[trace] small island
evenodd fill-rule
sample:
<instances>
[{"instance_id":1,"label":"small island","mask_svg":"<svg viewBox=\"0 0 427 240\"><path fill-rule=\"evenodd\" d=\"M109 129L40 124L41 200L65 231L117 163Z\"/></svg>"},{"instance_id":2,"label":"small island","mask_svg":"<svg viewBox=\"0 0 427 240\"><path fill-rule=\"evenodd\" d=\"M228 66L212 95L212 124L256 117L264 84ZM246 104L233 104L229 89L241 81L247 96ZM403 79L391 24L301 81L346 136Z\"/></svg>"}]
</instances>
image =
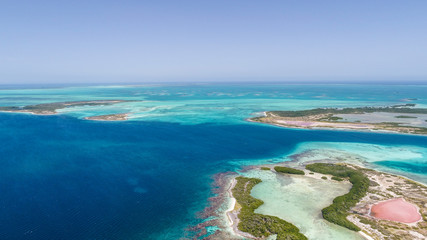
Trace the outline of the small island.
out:
<instances>
[{"instance_id":1,"label":"small island","mask_svg":"<svg viewBox=\"0 0 427 240\"><path fill-rule=\"evenodd\" d=\"M110 105L125 102L129 102L125 100L94 100L92 101L83 101L61 102L48 103L33 105L29 105L20 107L16 106L12 106L0 107L0 112L13 112L26 113L30 113L38 115L49 115L58 114L57 110L71 107L84 106L91 106Z\"/></svg>"},{"instance_id":2,"label":"small island","mask_svg":"<svg viewBox=\"0 0 427 240\"><path fill-rule=\"evenodd\" d=\"M87 120L102 121L124 121L128 120L128 113L118 113L120 114L116 114L100 115L87 117L83 118Z\"/></svg>"},{"instance_id":3,"label":"small island","mask_svg":"<svg viewBox=\"0 0 427 240\"><path fill-rule=\"evenodd\" d=\"M427 134L427 109L423 108L414 108L416 104L404 104L385 107L371 107L349 108L320 108L308 110L294 111L269 111L264 113L264 116L256 117L248 119L250 121L265 123L284 127L313 129L314 128L344 129L355 130L388 131L401 133L418 134Z\"/></svg>"},{"instance_id":4,"label":"small island","mask_svg":"<svg viewBox=\"0 0 427 240\"><path fill-rule=\"evenodd\" d=\"M101 106L117 104L117 103L132 102L128 100L93 100L91 101L83 101L61 102L49 103L33 105L29 105L20 107L16 106L12 106L0 107L0 112L28 113L38 115L53 115L58 114L57 110L74 107L83 106ZM113 114L99 115L87 117L83 118L87 120L104 121L124 121L128 120L129 113L117 113L119 114Z\"/></svg>"},{"instance_id":5,"label":"small island","mask_svg":"<svg viewBox=\"0 0 427 240\"><path fill-rule=\"evenodd\" d=\"M274 169L276 172L288 174L305 175L304 171L288 167L280 166L275 166Z\"/></svg>"}]
</instances>

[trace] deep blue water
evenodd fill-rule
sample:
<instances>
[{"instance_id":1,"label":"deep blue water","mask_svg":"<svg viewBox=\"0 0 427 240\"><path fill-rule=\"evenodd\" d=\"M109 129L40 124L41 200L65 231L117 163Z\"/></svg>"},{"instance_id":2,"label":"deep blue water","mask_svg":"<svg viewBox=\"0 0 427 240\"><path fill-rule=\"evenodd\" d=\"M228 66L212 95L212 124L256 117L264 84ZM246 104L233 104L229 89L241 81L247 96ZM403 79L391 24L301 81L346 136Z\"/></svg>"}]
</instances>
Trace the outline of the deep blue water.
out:
<instances>
[{"instance_id":1,"label":"deep blue water","mask_svg":"<svg viewBox=\"0 0 427 240\"><path fill-rule=\"evenodd\" d=\"M380 144L406 144L427 147L426 137L404 135L327 131L290 130L256 124L226 125L205 124L189 125L161 122L122 122L118 123L86 121L64 116L36 116L20 114L0 114L0 162L0 240L29 239L33 240L118 239L175 239L184 235L185 226L196 223L195 212L203 209L210 192L211 176L216 173L235 169L227 162L234 159L255 159L273 157L292 151L297 144L306 141L321 141L360 142Z\"/></svg>"}]
</instances>

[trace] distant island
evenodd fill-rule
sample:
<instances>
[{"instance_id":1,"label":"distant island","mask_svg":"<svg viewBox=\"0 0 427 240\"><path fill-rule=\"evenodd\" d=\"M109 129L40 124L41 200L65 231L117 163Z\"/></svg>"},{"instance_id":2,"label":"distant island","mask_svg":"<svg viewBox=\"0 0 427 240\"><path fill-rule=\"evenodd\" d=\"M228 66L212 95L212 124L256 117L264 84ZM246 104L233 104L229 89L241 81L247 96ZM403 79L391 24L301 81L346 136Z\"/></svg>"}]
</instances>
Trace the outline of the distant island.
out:
<instances>
[{"instance_id":1,"label":"distant island","mask_svg":"<svg viewBox=\"0 0 427 240\"><path fill-rule=\"evenodd\" d=\"M0 112L8 112L25 113L29 113L37 115L53 115L58 113L57 110L66 108L82 106L100 106L111 105L124 102L130 102L127 100L93 100L91 101L81 101L59 102L49 103L33 105L29 105L21 107L15 106L8 106L0 107ZM128 119L128 113L120 113L116 114L101 115L86 117L85 119L89 120L108 121L123 121Z\"/></svg>"},{"instance_id":2,"label":"distant island","mask_svg":"<svg viewBox=\"0 0 427 240\"><path fill-rule=\"evenodd\" d=\"M421 184L399 176L376 171L345 163L338 163L317 162L307 164L300 169L295 169L283 166L270 167L266 165L259 167L259 171L271 171L281 174L302 175L324 181L350 182L352 186L348 193L335 198L332 204L321 211L324 219L330 222L360 233L365 239L423 239L427 234L427 187ZM255 198L250 195L252 188L262 181L257 178L250 178L238 176L233 179L231 185L232 197L236 200L234 209L227 213L232 220L231 224L235 234L248 238L258 239L277 234L277 239L307 239L293 224L276 217L253 213L255 209L262 205L263 201Z\"/></svg>"},{"instance_id":3,"label":"distant island","mask_svg":"<svg viewBox=\"0 0 427 240\"><path fill-rule=\"evenodd\" d=\"M118 113L120 114L116 114L100 115L88 117L83 118L87 120L105 121L124 121L128 120L128 113Z\"/></svg>"},{"instance_id":4,"label":"distant island","mask_svg":"<svg viewBox=\"0 0 427 240\"><path fill-rule=\"evenodd\" d=\"M256 117L248 119L250 121L266 123L279 126L299 128L328 128L358 130L379 130L396 132L400 133L421 134L427 134L427 109L423 108L414 108L416 104L404 104L385 107L370 107L348 108L320 108L308 110L294 111L266 111L263 116Z\"/></svg>"}]
</instances>

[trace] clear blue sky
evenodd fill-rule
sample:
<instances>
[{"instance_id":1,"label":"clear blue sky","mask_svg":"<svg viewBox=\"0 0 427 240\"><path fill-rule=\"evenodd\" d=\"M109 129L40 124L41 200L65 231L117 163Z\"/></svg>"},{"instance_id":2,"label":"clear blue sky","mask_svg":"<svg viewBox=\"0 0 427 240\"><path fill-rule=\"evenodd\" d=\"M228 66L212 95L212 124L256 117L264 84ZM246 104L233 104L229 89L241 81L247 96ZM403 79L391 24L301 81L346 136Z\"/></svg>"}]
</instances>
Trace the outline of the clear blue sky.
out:
<instances>
[{"instance_id":1,"label":"clear blue sky","mask_svg":"<svg viewBox=\"0 0 427 240\"><path fill-rule=\"evenodd\" d=\"M84 0L68 1L56 0L48 1L2 0L0 4L0 83L33 83L175 81L230 81L234 80L275 81L407 81L427 81L427 0L396 1L392 0L376 1L331 1L327 0L305 1L294 0L268 1L177 0L171 1L103 1Z\"/></svg>"}]
</instances>

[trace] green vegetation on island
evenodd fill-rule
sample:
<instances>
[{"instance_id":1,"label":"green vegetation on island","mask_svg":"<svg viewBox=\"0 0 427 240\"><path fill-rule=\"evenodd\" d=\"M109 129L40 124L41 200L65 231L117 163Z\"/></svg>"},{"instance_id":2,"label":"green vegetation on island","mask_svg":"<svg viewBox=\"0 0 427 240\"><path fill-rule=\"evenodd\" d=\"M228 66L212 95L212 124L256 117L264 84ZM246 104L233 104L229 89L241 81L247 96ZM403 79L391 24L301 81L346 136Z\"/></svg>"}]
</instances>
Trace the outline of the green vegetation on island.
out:
<instances>
[{"instance_id":1,"label":"green vegetation on island","mask_svg":"<svg viewBox=\"0 0 427 240\"><path fill-rule=\"evenodd\" d=\"M26 112L36 114L55 114L57 109L63 109L68 107L85 106L93 106L106 105L110 105L123 102L129 102L124 100L94 100L92 101L85 101L63 102L45 103L43 104L29 105L21 107L15 106L10 106L0 107L0 111L17 112Z\"/></svg>"},{"instance_id":2,"label":"green vegetation on island","mask_svg":"<svg viewBox=\"0 0 427 240\"><path fill-rule=\"evenodd\" d=\"M332 176L340 178L349 178L349 180L353 185L348 194L336 197L331 205L321 210L324 219L328 221L347 228L354 231L360 231L361 229L357 226L345 218L349 215L348 211L360 201L367 193L369 186L370 181L362 172L352 168L342 165L333 164L327 163L314 163L306 166L306 169L315 172L332 175Z\"/></svg>"},{"instance_id":3,"label":"green vegetation on island","mask_svg":"<svg viewBox=\"0 0 427 240\"><path fill-rule=\"evenodd\" d=\"M326 176L322 176L321 179L326 180L328 179Z\"/></svg>"},{"instance_id":4,"label":"green vegetation on island","mask_svg":"<svg viewBox=\"0 0 427 240\"><path fill-rule=\"evenodd\" d=\"M362 130L381 130L413 134L427 134L427 127L421 125L417 126L394 121L397 119L410 118L418 118L423 115L427 115L427 108L414 108L416 104L403 104L383 107L367 107L345 108L319 108L306 110L292 111L266 111L263 116L256 117L249 119L253 121L287 127L306 128L336 128ZM347 120L354 118L354 116L344 117L347 115L368 114L372 114L371 119L373 120L363 122L359 120ZM394 113L390 116L385 116L380 114L383 113ZM376 118L385 120L379 123ZM418 114L419 116L413 116L409 114Z\"/></svg>"},{"instance_id":5,"label":"green vegetation on island","mask_svg":"<svg viewBox=\"0 0 427 240\"><path fill-rule=\"evenodd\" d=\"M262 167L259 169L264 170L272 170L268 167Z\"/></svg>"},{"instance_id":6,"label":"green vegetation on island","mask_svg":"<svg viewBox=\"0 0 427 240\"><path fill-rule=\"evenodd\" d=\"M89 120L106 121L124 121L128 119L128 114L126 113L120 113L116 114L101 115L86 117L85 119Z\"/></svg>"},{"instance_id":7,"label":"green vegetation on island","mask_svg":"<svg viewBox=\"0 0 427 240\"><path fill-rule=\"evenodd\" d=\"M252 188L257 184L261 182L261 180L257 178L236 177L237 182L232 190L233 196L241 207L240 212L238 215L239 220L238 229L241 231L246 232L257 238L261 238L266 237L272 234L277 234L277 240L304 240L308 239L304 235L300 233L298 228L292 224L284 220L277 217L254 213L255 209L262 205L263 201L255 198L250 195Z\"/></svg>"},{"instance_id":8,"label":"green vegetation on island","mask_svg":"<svg viewBox=\"0 0 427 240\"><path fill-rule=\"evenodd\" d=\"M410 108L416 105L412 104L406 104L404 105L397 105L386 107L370 107L348 108L319 108L307 110L295 111L271 111L271 113L281 117L302 117L323 114L347 114L370 113L379 112L402 113L423 114L427 114L427 109L421 108Z\"/></svg>"},{"instance_id":9,"label":"green vegetation on island","mask_svg":"<svg viewBox=\"0 0 427 240\"><path fill-rule=\"evenodd\" d=\"M275 168L274 166L274 170L277 172L291 174L301 175L305 175L304 171L292 168L280 166L276 166Z\"/></svg>"},{"instance_id":10,"label":"green vegetation on island","mask_svg":"<svg viewBox=\"0 0 427 240\"><path fill-rule=\"evenodd\" d=\"M333 176L332 175L331 179L337 181L343 181L344 179L339 177Z\"/></svg>"},{"instance_id":11,"label":"green vegetation on island","mask_svg":"<svg viewBox=\"0 0 427 240\"><path fill-rule=\"evenodd\" d=\"M398 115L400 116L395 116L395 118L418 118L415 116L410 116L402 115Z\"/></svg>"},{"instance_id":12,"label":"green vegetation on island","mask_svg":"<svg viewBox=\"0 0 427 240\"><path fill-rule=\"evenodd\" d=\"M343 119L342 117L332 116L328 116L328 117L320 119L320 120L327 121L334 121L343 120Z\"/></svg>"}]
</instances>

